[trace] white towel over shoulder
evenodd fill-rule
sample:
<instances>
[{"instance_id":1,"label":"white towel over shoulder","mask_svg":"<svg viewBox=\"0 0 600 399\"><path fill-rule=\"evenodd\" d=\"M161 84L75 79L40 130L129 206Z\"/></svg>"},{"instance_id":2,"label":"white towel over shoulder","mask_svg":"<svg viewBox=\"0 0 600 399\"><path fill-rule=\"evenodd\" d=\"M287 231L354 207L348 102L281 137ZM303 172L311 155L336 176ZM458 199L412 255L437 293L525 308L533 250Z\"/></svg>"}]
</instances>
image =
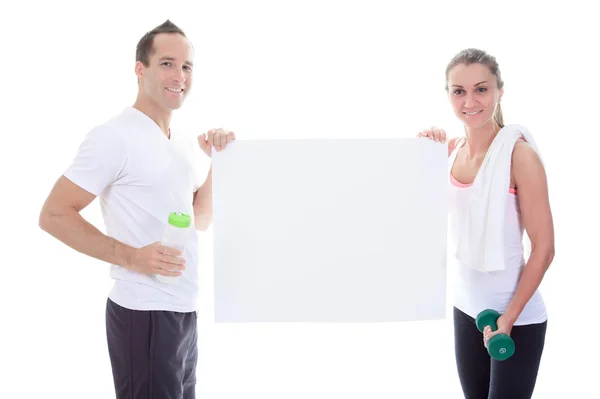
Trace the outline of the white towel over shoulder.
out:
<instances>
[{"instance_id":1,"label":"white towel over shoulder","mask_svg":"<svg viewBox=\"0 0 600 399\"><path fill-rule=\"evenodd\" d=\"M463 232L457 243L456 254L457 259L465 266L484 272L505 270L504 237L504 231L505 215L510 185L510 176L512 155L514 147L519 138L523 137L534 149L540 155L537 146L533 138L525 127L513 124L506 126L500 130L491 145L484 159L471 188L468 208Z\"/></svg>"}]
</instances>

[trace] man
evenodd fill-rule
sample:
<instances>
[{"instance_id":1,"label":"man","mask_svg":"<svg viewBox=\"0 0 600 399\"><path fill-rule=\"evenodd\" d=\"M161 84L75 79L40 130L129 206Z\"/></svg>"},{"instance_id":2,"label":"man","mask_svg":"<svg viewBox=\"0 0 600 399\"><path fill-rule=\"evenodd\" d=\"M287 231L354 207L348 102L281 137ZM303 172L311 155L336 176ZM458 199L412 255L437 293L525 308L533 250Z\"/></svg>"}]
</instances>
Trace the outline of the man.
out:
<instances>
[{"instance_id":1,"label":"man","mask_svg":"<svg viewBox=\"0 0 600 399\"><path fill-rule=\"evenodd\" d=\"M73 163L55 184L40 213L40 227L75 250L111 264L111 277L116 280L107 300L106 317L107 338L117 398L194 398L197 355L196 312L198 288L197 256L198 250L196 230L206 230L212 219L211 170L203 183L196 175L194 164L197 160L192 143L171 131L169 127L173 111L181 107L192 87L193 63L193 48L182 30L168 20L144 35L137 45L135 71L138 81L138 94L134 105L104 124L91 130L81 145ZM160 244L170 212L183 212L192 216L193 224L183 253ZM198 137L199 146L210 158L212 147L221 152L236 137L232 132L216 129ZM106 236L81 217L80 213L98 195L107 231ZM158 281L154 275L177 277L174 282L169 284Z\"/></svg>"}]
</instances>

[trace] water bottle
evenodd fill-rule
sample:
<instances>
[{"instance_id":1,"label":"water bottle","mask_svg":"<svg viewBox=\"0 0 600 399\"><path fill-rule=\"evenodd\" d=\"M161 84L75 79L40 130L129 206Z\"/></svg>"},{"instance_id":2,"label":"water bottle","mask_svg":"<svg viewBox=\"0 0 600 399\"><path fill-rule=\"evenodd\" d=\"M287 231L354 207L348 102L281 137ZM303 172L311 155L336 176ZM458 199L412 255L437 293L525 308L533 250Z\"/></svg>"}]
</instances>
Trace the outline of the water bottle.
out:
<instances>
[{"instance_id":1,"label":"water bottle","mask_svg":"<svg viewBox=\"0 0 600 399\"><path fill-rule=\"evenodd\" d=\"M167 225L161 243L166 246L175 248L181 251L181 256L183 256L184 248L185 250L186 241L189 235L189 229L191 222L191 217L184 213L176 212L172 212L169 216ZM165 283L172 283L179 277L173 277L156 274L155 276L158 281Z\"/></svg>"}]
</instances>

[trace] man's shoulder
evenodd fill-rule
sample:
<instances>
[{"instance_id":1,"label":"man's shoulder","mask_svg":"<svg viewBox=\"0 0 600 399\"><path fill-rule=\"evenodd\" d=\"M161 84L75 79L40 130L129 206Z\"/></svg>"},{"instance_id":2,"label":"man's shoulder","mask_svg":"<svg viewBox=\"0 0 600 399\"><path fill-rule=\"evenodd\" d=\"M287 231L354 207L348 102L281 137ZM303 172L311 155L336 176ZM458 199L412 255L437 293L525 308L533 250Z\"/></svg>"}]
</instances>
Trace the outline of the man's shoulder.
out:
<instances>
[{"instance_id":1,"label":"man's shoulder","mask_svg":"<svg viewBox=\"0 0 600 399\"><path fill-rule=\"evenodd\" d=\"M139 120L131 107L126 107L121 112L114 115L90 130L95 134L102 135L108 139L117 141L122 144L126 144L133 140L134 141L141 138L140 133L143 129L140 125Z\"/></svg>"},{"instance_id":2,"label":"man's shoulder","mask_svg":"<svg viewBox=\"0 0 600 399\"><path fill-rule=\"evenodd\" d=\"M120 112L114 115L102 123L99 127L108 130L116 131L123 130L132 124L131 112L126 108Z\"/></svg>"},{"instance_id":3,"label":"man's shoulder","mask_svg":"<svg viewBox=\"0 0 600 399\"><path fill-rule=\"evenodd\" d=\"M126 118L123 117L123 113L120 113L109 118L91 127L87 132L85 136L85 141L89 148L97 148L99 151L108 152L106 155L113 151L121 151L121 148L128 146L128 136L127 132L131 130L127 126Z\"/></svg>"}]
</instances>

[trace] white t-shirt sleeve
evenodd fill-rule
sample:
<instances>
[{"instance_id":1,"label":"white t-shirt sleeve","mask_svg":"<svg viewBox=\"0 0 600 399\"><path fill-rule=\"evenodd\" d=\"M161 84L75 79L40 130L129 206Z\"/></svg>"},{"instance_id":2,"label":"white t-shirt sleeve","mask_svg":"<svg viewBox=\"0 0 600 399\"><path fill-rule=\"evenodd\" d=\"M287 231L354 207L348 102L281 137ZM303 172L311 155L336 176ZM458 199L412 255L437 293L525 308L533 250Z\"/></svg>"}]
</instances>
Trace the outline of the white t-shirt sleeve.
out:
<instances>
[{"instance_id":1,"label":"white t-shirt sleeve","mask_svg":"<svg viewBox=\"0 0 600 399\"><path fill-rule=\"evenodd\" d=\"M89 132L81 144L75 157L69 168L65 171L64 176L85 190L97 196L101 194L106 187L114 183L123 176L127 159L127 150L124 143L118 132L104 126L100 126L93 129Z\"/></svg>"}]
</instances>

